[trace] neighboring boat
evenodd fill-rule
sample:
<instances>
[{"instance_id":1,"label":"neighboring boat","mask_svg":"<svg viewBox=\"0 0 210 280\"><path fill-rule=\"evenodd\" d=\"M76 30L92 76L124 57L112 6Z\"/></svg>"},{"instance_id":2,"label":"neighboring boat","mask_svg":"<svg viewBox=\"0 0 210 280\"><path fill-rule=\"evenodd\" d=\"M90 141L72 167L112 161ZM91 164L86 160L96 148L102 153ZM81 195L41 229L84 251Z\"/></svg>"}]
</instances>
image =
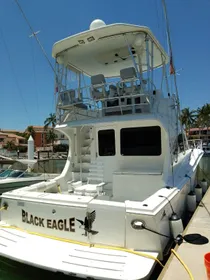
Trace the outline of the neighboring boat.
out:
<instances>
[{"instance_id":1,"label":"neighboring boat","mask_svg":"<svg viewBox=\"0 0 210 280\"><path fill-rule=\"evenodd\" d=\"M2 173L0 170L0 180L7 178L14 170L9 168L7 169L2 170Z\"/></svg>"},{"instance_id":2,"label":"neighboring boat","mask_svg":"<svg viewBox=\"0 0 210 280\"><path fill-rule=\"evenodd\" d=\"M32 184L44 181L55 178L59 174L39 173L35 173L22 170L18 170L8 169L3 171L5 172L0 173L0 194L9 191L19 188L31 185Z\"/></svg>"},{"instance_id":3,"label":"neighboring boat","mask_svg":"<svg viewBox=\"0 0 210 280\"><path fill-rule=\"evenodd\" d=\"M185 213L187 195L194 186L197 167L204 151L196 147L189 148L185 135L181 129L182 138L178 141L181 126L179 122L179 103L177 97L169 91L167 78L168 56L148 27L129 24L116 24L106 25L102 20L94 20L90 26L90 30L71 36L56 43L53 48L53 56L56 60L57 113L58 123L56 129L66 135L70 142L70 149L66 164L61 175L51 180L2 194L2 207L0 228L0 255L33 266L78 277L94 279L148 279L155 265L155 261L163 259L164 251L172 235L170 218L174 211L181 216ZM74 75L73 81L68 80Z\"/></svg>"},{"instance_id":4,"label":"neighboring boat","mask_svg":"<svg viewBox=\"0 0 210 280\"><path fill-rule=\"evenodd\" d=\"M1 178L1 174L5 172L5 169L0 169L0 176ZM4 176L3 175L3 177L4 177Z\"/></svg>"}]
</instances>

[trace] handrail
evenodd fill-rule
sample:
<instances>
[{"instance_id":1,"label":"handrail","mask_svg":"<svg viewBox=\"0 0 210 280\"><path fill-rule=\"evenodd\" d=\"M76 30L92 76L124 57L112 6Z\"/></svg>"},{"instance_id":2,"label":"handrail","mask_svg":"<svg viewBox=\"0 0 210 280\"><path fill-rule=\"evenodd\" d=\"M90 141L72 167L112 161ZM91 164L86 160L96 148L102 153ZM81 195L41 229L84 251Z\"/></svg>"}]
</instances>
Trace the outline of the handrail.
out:
<instances>
[{"instance_id":1,"label":"handrail","mask_svg":"<svg viewBox=\"0 0 210 280\"><path fill-rule=\"evenodd\" d=\"M86 148L87 148L84 155L80 155L80 181L82 181L82 160L86 154L86 153L90 147L92 143L92 139L91 142Z\"/></svg>"},{"instance_id":2,"label":"handrail","mask_svg":"<svg viewBox=\"0 0 210 280\"><path fill-rule=\"evenodd\" d=\"M96 100L93 95L92 93L92 89L100 87L105 87L113 85L116 87L116 91L119 97L120 96L125 96L124 94L120 94L120 86L122 83L131 82L138 82L139 80L138 78L132 78L134 79L130 79L123 81L124 80L120 80L115 82L107 82L99 85L93 86L95 85L90 85L75 89L67 89L63 91L59 92L57 102L57 106L59 106L59 99L62 94L69 94L68 97L69 101L71 100L75 100L76 98L75 96L71 96L70 94L73 90L76 96L76 92L78 96L78 101L80 98L81 100L88 99L94 101ZM137 94L143 94L139 91L145 90L143 85L146 80L147 83L151 83L154 88L156 89L156 87L153 82L147 79L142 81L140 81L140 87L134 90L140 92ZM90 97L88 98L89 97L84 98L84 97L81 98L81 93L85 90L87 91L88 88L89 90ZM113 97L106 96L108 97L100 98L101 102L104 99L111 98ZM106 90L105 89L105 94L109 93ZM73 103L68 103L71 104L75 104L75 102L71 102ZM131 95L134 93L132 92L130 95ZM97 100L98 102L98 97Z\"/></svg>"},{"instance_id":3,"label":"handrail","mask_svg":"<svg viewBox=\"0 0 210 280\"><path fill-rule=\"evenodd\" d=\"M19 176L15 178L19 178L25 174L28 173L29 169L28 167L27 169L23 171L24 172L19 175L17 175Z\"/></svg>"},{"instance_id":4,"label":"handrail","mask_svg":"<svg viewBox=\"0 0 210 280\"><path fill-rule=\"evenodd\" d=\"M80 134L79 132L80 140L80 179L82 182L81 177L81 170L82 172L81 168L82 170L81 163L81 156L82 152L81 149L82 151L81 138L81 132L84 127L84 124L80 129Z\"/></svg>"},{"instance_id":5,"label":"handrail","mask_svg":"<svg viewBox=\"0 0 210 280\"><path fill-rule=\"evenodd\" d=\"M81 100L78 101L80 102L71 103L64 105L59 106L59 109L61 109L64 111L59 112L59 116L60 122L64 121L64 118L69 120L70 115L79 114L80 106L77 106L81 104L88 106L83 111L87 117L95 118L94 117L94 116L89 115L89 112L93 112L97 113L97 118L99 112L105 110L113 108L120 108L122 114L123 109L127 107L128 108L136 106L144 106L151 105L150 99L151 95L147 93L134 93L132 94L127 94L119 96L119 95L112 97L103 97L99 98L96 100L90 100L92 99L86 97ZM122 98L129 99L133 99L133 103L132 101L131 104L122 104L121 101ZM140 103L136 103L135 98L137 98L138 97L145 97L145 102L142 102L140 98ZM118 104L113 104L110 106L105 106L108 104L105 102L110 102L118 100ZM99 104L99 106L96 106L96 104ZM102 103L100 106L100 101Z\"/></svg>"},{"instance_id":6,"label":"handrail","mask_svg":"<svg viewBox=\"0 0 210 280\"><path fill-rule=\"evenodd\" d=\"M86 154L86 152L87 152L90 147L92 143L93 139L91 139L91 141L87 147L86 148L85 153L83 156L82 153L82 147L80 144L80 181L82 181L82 160ZM80 129L80 133L81 131L84 126L82 126L82 128Z\"/></svg>"},{"instance_id":7,"label":"handrail","mask_svg":"<svg viewBox=\"0 0 210 280\"><path fill-rule=\"evenodd\" d=\"M113 85L117 87L123 83L132 82L130 81L135 82L139 81L140 82L139 87L142 84L146 85L146 84L150 83L154 86L155 90L156 88L155 84L150 80L152 79L144 79L141 81L137 78L132 78L128 79L124 79L126 80L119 79L119 80L115 82L113 81L111 82L101 83L97 85L92 85L92 84L84 86L85 87L81 87L74 89L66 89L60 92L60 93L64 93L70 91L75 90L75 92L79 93L84 90L87 89L91 89L104 86L104 87L108 86Z\"/></svg>"},{"instance_id":8,"label":"handrail","mask_svg":"<svg viewBox=\"0 0 210 280\"><path fill-rule=\"evenodd\" d=\"M72 106L73 108L73 106L83 104L91 105L93 104L84 103L85 100L90 101L97 101L97 102L101 101L102 102L107 101L118 100L116 99L120 100L122 98L132 98L144 96L149 97L150 95L151 94L139 93L137 94L132 94L120 95L119 97L119 95L112 97L107 97L94 99L88 98L86 97L81 100L82 101L70 103L66 105L62 105L62 107L63 107L67 106L66 107ZM147 100L149 104L149 102L151 101ZM146 104L144 103L139 103L142 104ZM61 109L61 106L59 106L60 107Z\"/></svg>"}]
</instances>

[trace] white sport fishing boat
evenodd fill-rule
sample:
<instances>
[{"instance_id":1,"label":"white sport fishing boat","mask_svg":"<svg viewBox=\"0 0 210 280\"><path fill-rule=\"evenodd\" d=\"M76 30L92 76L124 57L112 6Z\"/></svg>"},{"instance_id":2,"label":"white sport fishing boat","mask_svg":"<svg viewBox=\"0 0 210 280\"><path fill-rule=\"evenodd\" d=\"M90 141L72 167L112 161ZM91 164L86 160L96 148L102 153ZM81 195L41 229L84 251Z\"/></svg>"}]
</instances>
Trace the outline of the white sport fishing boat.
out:
<instances>
[{"instance_id":1,"label":"white sport fishing boat","mask_svg":"<svg viewBox=\"0 0 210 280\"><path fill-rule=\"evenodd\" d=\"M38 173L30 172L27 170L16 170L8 169L1 173L0 174L0 194L16 189L34 184L40 182L55 178L59 174L42 173Z\"/></svg>"},{"instance_id":2,"label":"white sport fishing boat","mask_svg":"<svg viewBox=\"0 0 210 280\"><path fill-rule=\"evenodd\" d=\"M196 170L203 153L202 149L196 148L190 149L184 133L181 144L178 140L181 126L178 119L179 113L178 96L169 91L167 78L168 56L148 27L120 23L107 25L101 20L96 20L91 23L89 30L66 38L53 45L53 56L56 62L57 114L58 122L56 128L68 137L70 144L70 151L62 174L52 180L2 194L1 202L0 245L0 255L33 266L78 277L96 279L148 279L154 269L156 260L162 260L164 251L169 241L168 237L174 235L170 227L170 220L173 210L181 217L185 213L187 195L194 186Z\"/></svg>"}]
</instances>

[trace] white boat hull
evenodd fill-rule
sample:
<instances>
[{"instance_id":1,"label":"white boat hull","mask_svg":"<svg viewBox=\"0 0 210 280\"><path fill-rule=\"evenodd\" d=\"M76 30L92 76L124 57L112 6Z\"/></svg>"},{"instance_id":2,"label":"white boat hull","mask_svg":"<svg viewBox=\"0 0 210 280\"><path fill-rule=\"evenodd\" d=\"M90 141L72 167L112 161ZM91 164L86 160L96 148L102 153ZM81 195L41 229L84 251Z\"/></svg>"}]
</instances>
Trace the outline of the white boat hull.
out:
<instances>
[{"instance_id":1,"label":"white boat hull","mask_svg":"<svg viewBox=\"0 0 210 280\"><path fill-rule=\"evenodd\" d=\"M82 278L92 277L98 279L147 279L149 273L153 268L155 264L154 260L126 252L120 250L95 248L52 239L29 234L15 229L7 228L0 228L0 236L1 242L0 244L1 256L26 264L54 272L61 272L65 274L76 276ZM158 257L158 252L150 252L149 254L154 257ZM142 253L149 253L145 252L139 252Z\"/></svg>"},{"instance_id":2,"label":"white boat hull","mask_svg":"<svg viewBox=\"0 0 210 280\"><path fill-rule=\"evenodd\" d=\"M83 278L91 277L97 279L103 279L144 280L149 279L155 267L156 261L144 256L136 255L135 252L142 254L148 254L153 258L163 259L163 251L169 240L156 234L144 230L135 232L128 227L126 230L128 237L124 237L128 246L120 246L122 230L117 233L118 227L117 220L120 220L120 216L116 217L113 211L112 218L117 227L109 228L106 232L104 227L99 228L100 224L96 227L102 234L101 242L97 242L96 236L93 237L85 236L75 221L75 232L71 233L70 222L63 225L62 230L58 230L58 224L53 229L51 221L50 227L46 228L47 223L47 218L53 219L52 208L56 212L61 211L61 205L57 204L41 204L37 209L37 203L32 202L36 197L35 193L24 201L23 194L25 189L15 191L17 198L11 201L5 197L13 195L6 192L2 201L7 201L9 205L8 210L2 212L4 218L0 225L0 255L4 257L36 267L54 272L58 272ZM163 200L153 217L157 227L152 225L150 218L144 214L144 219L151 229L169 236L171 235L168 220L172 212L170 206L166 200ZM186 209L186 198L190 189L189 178L186 183L179 191L175 188L169 189L163 188L146 201L155 200L155 196L170 194L172 198L171 202L176 213L183 215ZM60 214L59 218L64 220L64 217L68 217L73 210L77 209L70 206L67 208L63 205L64 214ZM126 214L128 223L140 215L129 213L129 208ZM38 225L38 219L36 220L35 215L40 216L42 213L43 221ZM194 184L196 169L191 176L191 183ZM115 243L112 247L108 244L111 239ZM5 224L4 220L10 220L10 224ZM30 213L34 213L33 218L30 218ZM15 224L17 228L13 228L11 224ZM22 199L17 195L22 193ZM139 244L135 247L132 247L133 244ZM23 212L23 208L29 213ZM132 253L133 248L137 250ZM42 193L37 194L43 197ZM12 212L7 216L8 211ZM130 247L131 253L128 252Z\"/></svg>"}]
</instances>

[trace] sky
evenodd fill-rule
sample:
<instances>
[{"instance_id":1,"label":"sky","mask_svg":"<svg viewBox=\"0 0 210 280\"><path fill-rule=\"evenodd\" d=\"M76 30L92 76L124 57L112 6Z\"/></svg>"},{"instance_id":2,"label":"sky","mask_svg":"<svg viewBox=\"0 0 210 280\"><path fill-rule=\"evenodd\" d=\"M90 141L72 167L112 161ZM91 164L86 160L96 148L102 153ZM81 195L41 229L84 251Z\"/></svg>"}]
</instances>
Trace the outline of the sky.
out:
<instances>
[{"instance_id":1,"label":"sky","mask_svg":"<svg viewBox=\"0 0 210 280\"><path fill-rule=\"evenodd\" d=\"M23 130L29 125L42 125L50 113L55 112L54 89L54 74L35 39L29 36L31 32L18 7L14 0L0 0L1 7L0 14L0 129L12 129ZM161 0L134 0L130 1L114 0L82 0L78 1L68 0L18 0L30 23L35 31L41 30L38 36L53 66L55 61L52 57L52 47L55 42L76 33L87 30L94 19L102 19L106 24L117 23L127 23L148 26L163 46L167 49L165 30ZM209 30L210 24L210 0L166 0L170 27L175 69L184 68L177 77L179 94L182 108L187 107L195 109L210 101L210 34Z\"/></svg>"}]
</instances>

